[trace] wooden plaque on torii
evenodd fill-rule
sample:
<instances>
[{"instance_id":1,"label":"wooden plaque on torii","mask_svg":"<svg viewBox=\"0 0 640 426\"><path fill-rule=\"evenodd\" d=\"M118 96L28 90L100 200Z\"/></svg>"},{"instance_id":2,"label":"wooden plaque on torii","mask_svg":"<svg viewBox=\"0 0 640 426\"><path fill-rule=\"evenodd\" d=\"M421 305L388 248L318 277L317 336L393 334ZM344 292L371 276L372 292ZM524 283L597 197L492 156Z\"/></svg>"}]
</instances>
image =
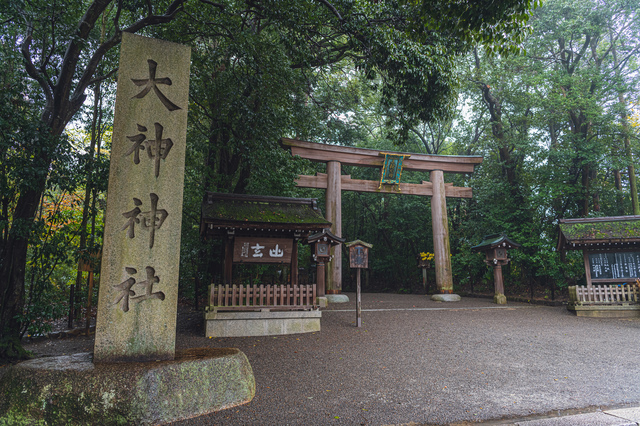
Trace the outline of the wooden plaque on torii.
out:
<instances>
[{"instance_id":1,"label":"wooden plaque on torii","mask_svg":"<svg viewBox=\"0 0 640 426\"><path fill-rule=\"evenodd\" d=\"M452 293L453 287L446 205L446 197L463 198L472 198L472 189L444 183L444 173L472 173L477 165L483 161L482 156L465 156L431 155L384 151L386 153L405 156L402 167L406 170L426 171L430 172L430 181L418 184L410 183L400 183L396 185L381 185L379 181L358 180L341 174L341 165L372 167L383 167L384 158L378 150L315 143L291 139L283 138L280 143L291 151L292 155L327 164L327 174L319 173L314 176L300 175L296 181L299 187L326 189L326 218L332 223L331 232L337 236L342 238L341 213L341 190L364 192L391 193L410 195L420 195L432 197L431 203L437 291L441 293ZM332 247L333 260L329 264L326 287L328 294L341 292L342 284L341 258L342 254L342 246Z\"/></svg>"}]
</instances>

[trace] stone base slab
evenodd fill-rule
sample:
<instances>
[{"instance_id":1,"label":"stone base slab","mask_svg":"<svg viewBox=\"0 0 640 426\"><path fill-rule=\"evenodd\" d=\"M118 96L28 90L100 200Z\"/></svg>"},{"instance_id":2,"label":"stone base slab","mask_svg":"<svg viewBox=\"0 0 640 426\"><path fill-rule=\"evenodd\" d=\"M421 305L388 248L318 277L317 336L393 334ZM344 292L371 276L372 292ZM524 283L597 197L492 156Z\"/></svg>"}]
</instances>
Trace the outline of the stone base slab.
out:
<instances>
[{"instance_id":1,"label":"stone base slab","mask_svg":"<svg viewBox=\"0 0 640 426\"><path fill-rule=\"evenodd\" d=\"M311 311L265 311L255 312L251 311L221 312L210 311L205 313L205 337L243 337L277 335L304 333L320 331L321 310Z\"/></svg>"},{"instance_id":2,"label":"stone base slab","mask_svg":"<svg viewBox=\"0 0 640 426\"><path fill-rule=\"evenodd\" d=\"M507 300L505 295L503 294L495 294L493 299L494 303L498 304L503 305L507 304Z\"/></svg>"},{"instance_id":3,"label":"stone base slab","mask_svg":"<svg viewBox=\"0 0 640 426\"><path fill-rule=\"evenodd\" d=\"M640 317L640 305L570 305L566 308L578 316L587 317L610 318L621 318Z\"/></svg>"},{"instance_id":4,"label":"stone base slab","mask_svg":"<svg viewBox=\"0 0 640 426\"><path fill-rule=\"evenodd\" d=\"M316 300L318 307L323 308L329 307L328 306L328 300L326 296L320 296L322 297L317 297Z\"/></svg>"},{"instance_id":5,"label":"stone base slab","mask_svg":"<svg viewBox=\"0 0 640 426\"><path fill-rule=\"evenodd\" d=\"M347 295L343 294L327 294L326 296L329 303L347 303L349 302L349 298Z\"/></svg>"},{"instance_id":6,"label":"stone base slab","mask_svg":"<svg viewBox=\"0 0 640 426\"><path fill-rule=\"evenodd\" d=\"M461 300L460 296L456 294L435 294L431 296L431 300L443 302L457 302Z\"/></svg>"},{"instance_id":7,"label":"stone base slab","mask_svg":"<svg viewBox=\"0 0 640 426\"><path fill-rule=\"evenodd\" d=\"M99 424L104 425L127 424L145 425L160 424L202 415L249 402L255 396L255 381L251 367L245 355L237 349L221 349L201 348L176 351L176 359L171 361L92 364L92 353L33 359L10 367L0 380L0 424L25 425Z\"/></svg>"}]
</instances>

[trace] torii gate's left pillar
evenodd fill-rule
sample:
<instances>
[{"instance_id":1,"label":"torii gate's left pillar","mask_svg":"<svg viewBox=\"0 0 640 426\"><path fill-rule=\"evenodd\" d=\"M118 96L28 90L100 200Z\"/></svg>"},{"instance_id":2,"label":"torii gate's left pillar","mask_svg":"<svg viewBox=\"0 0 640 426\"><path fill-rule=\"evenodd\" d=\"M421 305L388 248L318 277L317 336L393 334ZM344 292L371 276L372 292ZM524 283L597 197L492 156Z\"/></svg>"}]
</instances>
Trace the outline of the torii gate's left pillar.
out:
<instances>
[{"instance_id":1,"label":"torii gate's left pillar","mask_svg":"<svg viewBox=\"0 0 640 426\"><path fill-rule=\"evenodd\" d=\"M327 161L327 168L326 212L326 219L332 223L331 232L338 237L342 237L342 223L341 194L342 190L341 185L341 163L337 161ZM331 248L332 259L328 264L326 280L326 295L340 294L342 289L342 245L336 245Z\"/></svg>"}]
</instances>

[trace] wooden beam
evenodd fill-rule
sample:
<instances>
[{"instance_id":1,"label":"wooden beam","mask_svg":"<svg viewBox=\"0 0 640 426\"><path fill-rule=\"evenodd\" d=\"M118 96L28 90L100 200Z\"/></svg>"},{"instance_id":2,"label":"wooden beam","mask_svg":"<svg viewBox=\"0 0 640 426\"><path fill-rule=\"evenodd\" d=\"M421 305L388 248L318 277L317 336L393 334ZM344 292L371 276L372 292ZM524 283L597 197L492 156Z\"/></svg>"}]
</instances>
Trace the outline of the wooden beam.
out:
<instances>
[{"instance_id":1,"label":"wooden beam","mask_svg":"<svg viewBox=\"0 0 640 426\"><path fill-rule=\"evenodd\" d=\"M396 193L406 195L410 195L433 196L433 190L432 183L424 181L420 184L406 183L400 183L398 191L398 185L384 185L380 188L379 181L374 181L353 179L348 175L341 175L341 189L350 191L384 193ZM300 175L296 181L297 186L301 187L323 189L327 189L327 175L323 173L317 173L317 176ZM445 196L451 198L472 198L472 189L464 187L456 187L449 183L445 185Z\"/></svg>"},{"instance_id":2,"label":"wooden beam","mask_svg":"<svg viewBox=\"0 0 640 426\"><path fill-rule=\"evenodd\" d=\"M282 138L280 143L291 150L292 154L317 162L339 161L343 164L356 166L377 167L383 167L384 157L379 156L380 150L367 149L315 143L290 139ZM480 164L484 159L480 156L459 156L437 155L428 155L411 153L395 152L385 150L383 151L401 155L412 155L404 160L402 169L424 171L439 170L452 173L473 173L476 164Z\"/></svg>"}]
</instances>

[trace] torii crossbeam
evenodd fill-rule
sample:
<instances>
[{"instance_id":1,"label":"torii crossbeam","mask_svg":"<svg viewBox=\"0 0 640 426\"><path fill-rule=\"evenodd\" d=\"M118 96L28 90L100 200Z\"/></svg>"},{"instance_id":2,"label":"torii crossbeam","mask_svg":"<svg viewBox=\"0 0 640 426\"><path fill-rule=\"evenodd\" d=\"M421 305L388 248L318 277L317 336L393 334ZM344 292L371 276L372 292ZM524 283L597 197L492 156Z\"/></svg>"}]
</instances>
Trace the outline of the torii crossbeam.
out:
<instances>
[{"instance_id":1,"label":"torii crossbeam","mask_svg":"<svg viewBox=\"0 0 640 426\"><path fill-rule=\"evenodd\" d=\"M296 182L301 187L326 189L326 217L332 224L331 232L337 236L342 238L341 209L341 190L431 196L432 220L437 290L442 294L452 293L453 287L446 205L446 198L472 198L472 189L444 183L444 172L453 173L472 173L477 165L483 161L482 156L464 156L430 155L383 151L389 154L404 156L403 170L430 171L430 182L423 182L419 184L401 183L397 185L380 185L379 181L358 180L341 174L341 164L383 168L384 158L378 150L315 143L291 139L283 138L280 143L291 150L292 155L327 164L327 174L319 173L315 176L300 175ZM334 261L330 262L327 277L326 289L327 294L340 294L342 287L341 254L341 246L337 246L332 249Z\"/></svg>"}]
</instances>

